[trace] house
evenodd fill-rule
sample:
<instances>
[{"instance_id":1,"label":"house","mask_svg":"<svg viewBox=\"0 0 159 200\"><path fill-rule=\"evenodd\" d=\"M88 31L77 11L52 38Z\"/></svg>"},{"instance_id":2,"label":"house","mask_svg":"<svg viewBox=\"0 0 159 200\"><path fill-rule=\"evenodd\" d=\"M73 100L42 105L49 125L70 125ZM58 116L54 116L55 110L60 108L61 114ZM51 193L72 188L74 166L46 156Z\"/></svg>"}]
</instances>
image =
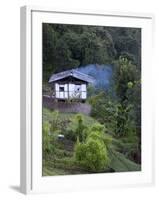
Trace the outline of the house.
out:
<instances>
[{"instance_id":1,"label":"house","mask_svg":"<svg viewBox=\"0 0 159 200\"><path fill-rule=\"evenodd\" d=\"M53 95L51 96L59 100L75 99L79 99L80 100L85 101L87 97L87 88L88 84L93 83L94 81L93 77L90 76L80 72L74 69L70 70L69 70L54 74L50 77L49 82L50 83L53 90Z\"/></svg>"}]
</instances>

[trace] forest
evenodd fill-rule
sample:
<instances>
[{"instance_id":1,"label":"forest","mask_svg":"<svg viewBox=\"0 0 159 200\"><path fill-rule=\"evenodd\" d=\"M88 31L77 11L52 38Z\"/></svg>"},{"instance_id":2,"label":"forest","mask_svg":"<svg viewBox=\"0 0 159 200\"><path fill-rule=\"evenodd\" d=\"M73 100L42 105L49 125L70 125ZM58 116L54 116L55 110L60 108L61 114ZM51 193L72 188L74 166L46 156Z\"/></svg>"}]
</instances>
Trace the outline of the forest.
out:
<instances>
[{"instance_id":1,"label":"forest","mask_svg":"<svg viewBox=\"0 0 159 200\"><path fill-rule=\"evenodd\" d=\"M72 113L74 112L65 113L55 109L46 107L43 102L42 146L43 154L43 176L74 174L99 173L137 171L141 170L141 29L137 28L97 26L57 24L53 24L43 23L43 37L42 41L43 47L43 95L51 95L51 88L48 82L49 78L53 74L71 69L75 69L93 76L96 80L96 85L88 85L88 95L85 104L91 106L91 111L89 115L81 113ZM63 135L65 139L59 140L58 135Z\"/></svg>"}]
</instances>

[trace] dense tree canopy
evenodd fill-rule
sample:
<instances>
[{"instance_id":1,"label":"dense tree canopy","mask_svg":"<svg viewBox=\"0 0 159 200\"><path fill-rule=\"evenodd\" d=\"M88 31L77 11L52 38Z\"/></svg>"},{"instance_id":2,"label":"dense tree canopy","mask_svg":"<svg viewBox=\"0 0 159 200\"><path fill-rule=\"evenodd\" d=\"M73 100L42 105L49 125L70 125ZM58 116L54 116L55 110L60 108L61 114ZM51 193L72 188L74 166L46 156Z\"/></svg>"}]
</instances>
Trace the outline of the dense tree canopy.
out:
<instances>
[{"instance_id":1,"label":"dense tree canopy","mask_svg":"<svg viewBox=\"0 0 159 200\"><path fill-rule=\"evenodd\" d=\"M136 28L111 27L95 26L87 26L56 24L47 24L43 23L43 66L44 80L48 80L50 73L62 71L67 69L74 68L85 65L93 63L104 64L112 64L116 60L122 55L123 55L133 62L132 63L136 65L140 68L141 42L141 33L140 29Z\"/></svg>"}]
</instances>

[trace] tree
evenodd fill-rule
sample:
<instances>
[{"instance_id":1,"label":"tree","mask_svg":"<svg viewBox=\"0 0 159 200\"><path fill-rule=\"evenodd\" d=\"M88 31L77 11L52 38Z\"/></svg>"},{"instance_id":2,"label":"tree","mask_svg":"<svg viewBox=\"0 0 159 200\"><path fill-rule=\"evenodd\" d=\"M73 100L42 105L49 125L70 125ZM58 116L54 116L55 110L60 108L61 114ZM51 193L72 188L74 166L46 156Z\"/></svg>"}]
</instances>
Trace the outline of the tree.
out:
<instances>
[{"instance_id":1,"label":"tree","mask_svg":"<svg viewBox=\"0 0 159 200\"><path fill-rule=\"evenodd\" d=\"M89 103L91 104L92 108L91 113L92 117L93 117L98 120L101 124L104 124L105 128L106 128L108 133L112 135L116 132L117 124L117 119L118 109L117 107L118 105L116 100L111 98L110 95L107 94L109 93L101 92L89 98Z\"/></svg>"},{"instance_id":2,"label":"tree","mask_svg":"<svg viewBox=\"0 0 159 200\"><path fill-rule=\"evenodd\" d=\"M114 78L115 80L116 94L119 99L119 101L123 103L128 100L127 92L130 86L130 84L133 85L135 81L139 79L140 74L138 70L137 69L136 65L132 64L132 62L126 58L122 56L120 56L118 61L115 62L115 73Z\"/></svg>"},{"instance_id":3,"label":"tree","mask_svg":"<svg viewBox=\"0 0 159 200\"><path fill-rule=\"evenodd\" d=\"M140 125L141 119L141 91L140 76L141 72L140 71L131 61L124 57L120 57L116 64L115 73L115 81L116 93L118 98L119 104L118 103L117 125L117 131L116 133L118 137L122 137L121 139L125 141L125 143L129 144L126 152L124 153L128 155L130 159L134 159L137 162L141 162L141 155L140 157L141 151L140 147L141 145L141 123Z\"/></svg>"},{"instance_id":4,"label":"tree","mask_svg":"<svg viewBox=\"0 0 159 200\"><path fill-rule=\"evenodd\" d=\"M105 170L106 170L107 167L109 163L109 159L107 149L104 142L102 138L102 132L96 130L93 131L89 133L91 134L87 137L86 141L82 143L78 142L77 143L75 149L75 157L78 164L83 167L87 170L89 170L93 172L99 172Z\"/></svg>"}]
</instances>

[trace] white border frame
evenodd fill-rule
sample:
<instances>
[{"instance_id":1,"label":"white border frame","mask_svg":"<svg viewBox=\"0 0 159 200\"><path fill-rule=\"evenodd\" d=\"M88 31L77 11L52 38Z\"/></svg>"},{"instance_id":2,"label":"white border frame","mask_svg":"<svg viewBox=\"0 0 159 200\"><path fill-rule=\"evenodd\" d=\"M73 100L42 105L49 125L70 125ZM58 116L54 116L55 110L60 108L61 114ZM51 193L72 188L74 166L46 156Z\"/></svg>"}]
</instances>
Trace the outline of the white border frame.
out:
<instances>
[{"instance_id":1,"label":"white border frame","mask_svg":"<svg viewBox=\"0 0 159 200\"><path fill-rule=\"evenodd\" d=\"M21 8L21 192L26 193L67 191L83 189L88 189L103 188L115 186L148 185L154 183L154 153L153 124L152 120L153 118L152 99L150 94L152 93L152 69L147 67L152 66L152 38L153 16L149 14L123 13L100 11L73 10L73 11L61 9L55 9L25 6ZM137 27L141 27L144 33L142 33L142 82L143 80L142 89L142 110L142 136L145 132L145 138L147 139L142 140L142 172L136 172L112 173L105 174L77 175L45 177L40 176L41 171L40 164L40 157L42 153L39 144L41 144L41 139L39 136L41 132L39 128L41 117L36 117L42 114L41 110L38 105L42 105L40 100L38 100L42 94L40 89L42 82L41 83L42 72L39 68L42 64L42 39L41 34L37 34L40 32L42 22L46 22L51 23L54 18L54 23L67 23L72 22L72 24L83 24L99 25L98 17L100 20L100 25L104 25L106 18L110 18L110 25L107 19L107 26L112 26L112 18L118 19L118 24L122 25L121 21L132 21L136 20L135 24L133 22L127 25L127 27L132 27L132 23ZM105 183L103 177L107 178L109 183ZM90 18L94 19L91 24ZM39 88L37 93L37 88Z\"/></svg>"}]
</instances>

